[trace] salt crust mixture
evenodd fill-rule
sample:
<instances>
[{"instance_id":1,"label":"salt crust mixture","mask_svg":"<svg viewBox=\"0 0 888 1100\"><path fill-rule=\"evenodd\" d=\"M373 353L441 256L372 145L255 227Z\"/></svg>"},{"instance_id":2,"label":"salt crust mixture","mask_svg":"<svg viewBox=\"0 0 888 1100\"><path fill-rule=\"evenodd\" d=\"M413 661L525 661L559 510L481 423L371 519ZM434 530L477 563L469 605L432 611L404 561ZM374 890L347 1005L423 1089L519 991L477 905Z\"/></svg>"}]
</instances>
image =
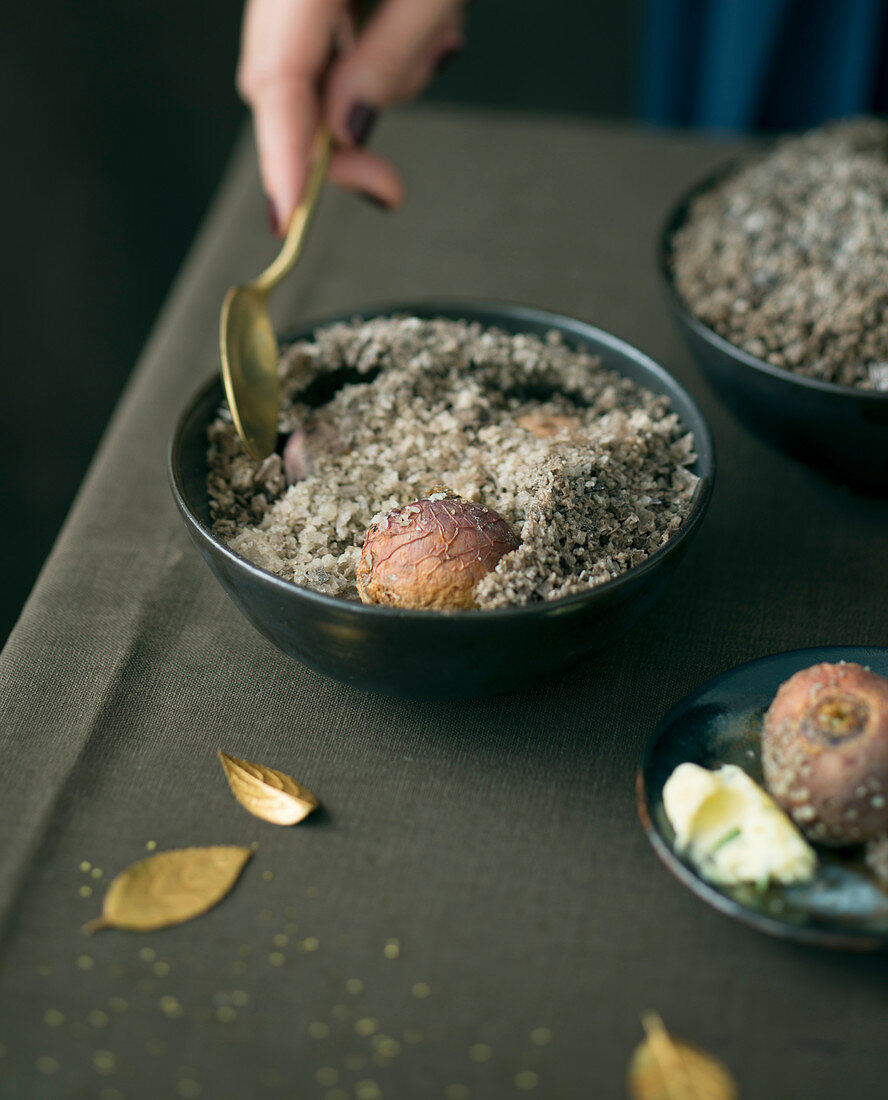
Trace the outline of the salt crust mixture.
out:
<instances>
[{"instance_id":1,"label":"salt crust mixture","mask_svg":"<svg viewBox=\"0 0 888 1100\"><path fill-rule=\"evenodd\" d=\"M673 239L673 268L677 287L694 313L727 340L774 365L814 379L888 393L888 124L880 120L862 119L830 125L778 143L769 155L742 168L724 182L692 201L688 219Z\"/></svg>"},{"instance_id":2,"label":"salt crust mixture","mask_svg":"<svg viewBox=\"0 0 888 1100\"><path fill-rule=\"evenodd\" d=\"M475 587L478 605L485 609L552 599L588 590L640 563L679 530L699 479L687 468L694 460L693 440L665 399L604 368L598 358L568 349L557 332L545 338L511 334L459 321L390 317L329 326L284 351L280 368L283 392L279 428L283 434L324 421L335 426L339 447L318 457L313 474L288 488L277 453L259 465L244 452L225 408L209 428L209 497L214 532L241 556L274 573L322 593L357 599L356 570L367 528L380 514L426 495L432 487L446 486L501 513L517 530L521 544ZM539 439L515 423L517 418L534 410L576 418L580 427L571 438L566 427L554 438Z\"/></svg>"}]
</instances>

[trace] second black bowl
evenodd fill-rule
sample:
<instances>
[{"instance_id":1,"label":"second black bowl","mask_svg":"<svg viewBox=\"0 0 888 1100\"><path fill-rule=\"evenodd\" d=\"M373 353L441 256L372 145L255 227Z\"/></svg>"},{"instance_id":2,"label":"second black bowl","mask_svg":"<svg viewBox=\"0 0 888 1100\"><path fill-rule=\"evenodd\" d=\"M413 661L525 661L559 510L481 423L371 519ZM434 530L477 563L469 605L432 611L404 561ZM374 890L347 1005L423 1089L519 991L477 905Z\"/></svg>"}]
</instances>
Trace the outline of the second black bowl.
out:
<instances>
[{"instance_id":1,"label":"second black bowl","mask_svg":"<svg viewBox=\"0 0 888 1100\"><path fill-rule=\"evenodd\" d=\"M657 260L672 315L698 366L721 401L747 427L767 443L840 482L879 493L888 493L888 393L862 390L811 379L763 361L724 339L693 314L675 284L672 269L672 244L675 233L685 223L693 199L716 185L737 168L732 164L706 177L680 199L666 219L659 239Z\"/></svg>"},{"instance_id":2,"label":"second black bowl","mask_svg":"<svg viewBox=\"0 0 888 1100\"><path fill-rule=\"evenodd\" d=\"M275 576L238 555L212 533L207 492L207 430L223 399L221 380L208 383L186 408L175 431L170 450L170 474L174 496L191 537L231 599L254 626L284 652L321 673L380 693L415 698L462 698L500 692L529 684L572 659L608 644L629 627L655 599L706 512L714 476L714 455L709 427L692 398L662 367L620 340L582 322L540 310L483 303L424 302L387 305L324 318L293 333L293 339L308 338L320 324L393 313L467 320L513 333L526 332L543 336L552 329L561 332L567 344L601 356L605 365L668 397L685 426L694 433L697 459L692 469L700 478L688 516L673 538L639 565L588 592L550 602L485 611L427 612L368 605L320 594Z\"/></svg>"}]
</instances>

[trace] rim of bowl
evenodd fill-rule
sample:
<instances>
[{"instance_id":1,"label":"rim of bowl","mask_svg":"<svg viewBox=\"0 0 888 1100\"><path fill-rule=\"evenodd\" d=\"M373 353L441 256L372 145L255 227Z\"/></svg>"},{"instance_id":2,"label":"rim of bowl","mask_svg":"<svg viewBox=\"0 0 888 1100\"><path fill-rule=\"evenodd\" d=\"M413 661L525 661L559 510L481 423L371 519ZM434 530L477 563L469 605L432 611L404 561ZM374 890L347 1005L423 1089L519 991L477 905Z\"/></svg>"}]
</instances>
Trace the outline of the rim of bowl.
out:
<instances>
[{"instance_id":1,"label":"rim of bowl","mask_svg":"<svg viewBox=\"0 0 888 1100\"><path fill-rule=\"evenodd\" d=\"M676 232L685 224L692 202L755 160L754 157L735 158L723 163L685 190L671 206L662 224L657 243L656 264L670 299L671 306L687 325L718 350L738 360L745 365L777 379L809 389L838 396L877 403L888 400L888 391L865 390L856 387L807 377L789 369L776 366L752 354L725 338L694 314L676 285L672 269L673 239Z\"/></svg>"},{"instance_id":2,"label":"rim of bowl","mask_svg":"<svg viewBox=\"0 0 888 1100\"><path fill-rule=\"evenodd\" d=\"M664 367L625 341L586 322L541 308L491 299L438 298L425 300L378 302L315 318L283 331L280 338L284 344L304 337L295 335L356 317L366 319L405 313L425 319L451 314L451 320L463 311L469 314L488 312L508 319L548 324L564 334L587 337L637 361L659 379L677 388L696 415L700 426L685 425L694 433L698 482L687 516L678 531L643 562L587 591L549 601L487 609L433 610L411 609L363 603L321 593L281 577L253 563L223 543L194 512L187 499L180 473L180 452L183 431L194 410L214 386L221 386L221 377L215 374L193 394L178 418L168 449L168 474L177 505L213 546L238 568L244 569L260 582L332 610L347 611L367 617L407 618L411 621L485 621L545 614L554 614L636 583L678 550L699 525L705 514L713 489L716 470L715 448L711 430L695 399ZM496 322L489 320L486 327L495 327Z\"/></svg>"}]
</instances>

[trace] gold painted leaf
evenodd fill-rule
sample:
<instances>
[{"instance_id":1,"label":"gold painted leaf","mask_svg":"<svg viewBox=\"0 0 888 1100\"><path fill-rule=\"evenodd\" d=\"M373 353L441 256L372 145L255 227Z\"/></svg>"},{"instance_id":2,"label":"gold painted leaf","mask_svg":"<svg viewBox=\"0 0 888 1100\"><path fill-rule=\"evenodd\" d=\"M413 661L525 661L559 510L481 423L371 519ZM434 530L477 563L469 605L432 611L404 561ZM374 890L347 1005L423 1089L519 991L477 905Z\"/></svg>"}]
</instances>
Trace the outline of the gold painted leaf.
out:
<instances>
[{"instance_id":1,"label":"gold painted leaf","mask_svg":"<svg viewBox=\"0 0 888 1100\"><path fill-rule=\"evenodd\" d=\"M299 784L289 775L266 766L239 759L220 750L219 756L232 791L243 807L255 816L273 824L290 825L298 823L311 813L319 804L315 795Z\"/></svg>"},{"instance_id":2,"label":"gold painted leaf","mask_svg":"<svg viewBox=\"0 0 888 1100\"><path fill-rule=\"evenodd\" d=\"M105 894L102 915L84 925L83 931L89 934L110 927L139 931L149 931L185 922L209 910L228 894L252 854L251 848L232 846L212 846L168 850L133 864L114 878Z\"/></svg>"},{"instance_id":3,"label":"gold painted leaf","mask_svg":"<svg viewBox=\"0 0 888 1100\"><path fill-rule=\"evenodd\" d=\"M627 1085L631 1100L737 1100L739 1093L731 1074L722 1063L701 1049L670 1036L657 1013L646 1013L642 1020L647 1037L635 1050L629 1065Z\"/></svg>"}]
</instances>

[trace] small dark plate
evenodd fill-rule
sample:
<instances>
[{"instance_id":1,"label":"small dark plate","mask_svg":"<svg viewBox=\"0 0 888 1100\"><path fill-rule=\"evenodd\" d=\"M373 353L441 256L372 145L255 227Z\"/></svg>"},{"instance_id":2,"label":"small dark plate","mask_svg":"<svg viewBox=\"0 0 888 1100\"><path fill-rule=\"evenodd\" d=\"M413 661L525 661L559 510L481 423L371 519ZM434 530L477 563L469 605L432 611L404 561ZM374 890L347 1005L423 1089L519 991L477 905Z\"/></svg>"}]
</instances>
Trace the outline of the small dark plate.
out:
<instances>
[{"instance_id":1,"label":"small dark plate","mask_svg":"<svg viewBox=\"0 0 888 1100\"><path fill-rule=\"evenodd\" d=\"M663 223L657 249L657 263L673 318L696 363L715 393L739 421L765 442L826 475L829 479L879 495L888 494L888 393L863 390L805 377L767 362L730 343L694 315L676 287L672 270L673 238L686 220L693 201L735 172L740 165L734 161L703 179L680 198Z\"/></svg>"},{"instance_id":2,"label":"small dark plate","mask_svg":"<svg viewBox=\"0 0 888 1100\"><path fill-rule=\"evenodd\" d=\"M662 793L666 781L678 764L689 761L711 769L728 763L740 766L761 784L760 734L763 715L781 683L798 671L821 662L856 662L888 676L888 649L879 647L835 646L797 650L752 661L716 677L682 700L660 723L647 743L637 778L637 800L640 819L657 854L677 878L711 906L767 934L838 949L869 950L888 947L888 894L878 886L863 864L859 850L818 849L819 869L811 883L789 887L776 885L761 894L752 886L721 888L708 882L674 852L674 833L663 808Z\"/></svg>"}]
</instances>

